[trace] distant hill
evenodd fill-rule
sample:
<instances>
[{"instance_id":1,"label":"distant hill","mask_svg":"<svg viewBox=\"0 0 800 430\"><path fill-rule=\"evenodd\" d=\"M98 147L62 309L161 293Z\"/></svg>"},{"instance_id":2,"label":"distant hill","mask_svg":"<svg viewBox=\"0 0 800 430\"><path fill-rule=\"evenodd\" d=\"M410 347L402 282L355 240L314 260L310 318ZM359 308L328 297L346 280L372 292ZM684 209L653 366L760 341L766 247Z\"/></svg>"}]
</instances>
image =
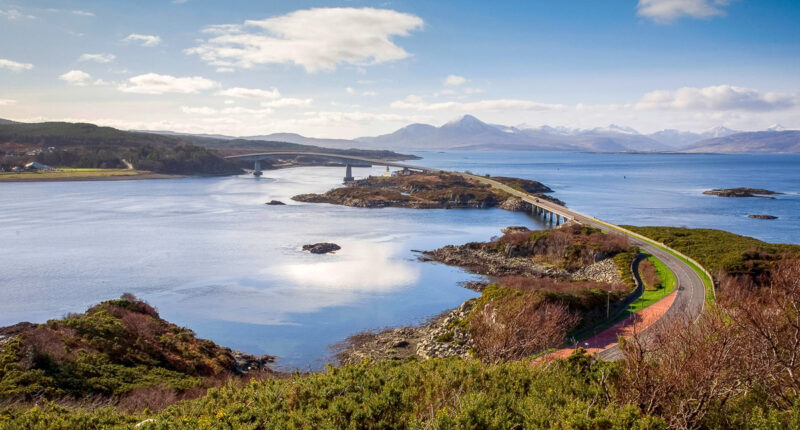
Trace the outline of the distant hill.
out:
<instances>
[{"instance_id":1,"label":"distant hill","mask_svg":"<svg viewBox=\"0 0 800 430\"><path fill-rule=\"evenodd\" d=\"M568 130L549 127L531 128L522 128L488 124L470 115L466 115L461 118L438 127L425 124L413 124L400 129L390 134L374 137L363 137L355 140L362 143L394 149L402 147L413 149L507 150L550 150L573 151L647 151L668 149L668 147L646 136L641 135L630 129L614 126L589 130Z\"/></svg>"},{"instance_id":2,"label":"distant hill","mask_svg":"<svg viewBox=\"0 0 800 430\"><path fill-rule=\"evenodd\" d=\"M358 143L352 140L342 139L313 138L294 133L276 133L264 135L237 137L224 135L212 134L196 134L167 131L137 130L131 130L171 136L208 138L218 140L245 140L256 141L283 142L320 147L342 149L351 149L357 147Z\"/></svg>"},{"instance_id":3,"label":"distant hill","mask_svg":"<svg viewBox=\"0 0 800 430\"><path fill-rule=\"evenodd\" d=\"M32 160L54 166L84 168L126 168L125 159L137 169L170 174L233 174L243 171L233 163L224 159L216 151L194 145L180 138L144 133L136 133L84 123L47 122L43 123L0 123L0 164L6 167L24 164Z\"/></svg>"},{"instance_id":4,"label":"distant hill","mask_svg":"<svg viewBox=\"0 0 800 430\"><path fill-rule=\"evenodd\" d=\"M742 153L800 153L800 131L796 130L788 130L786 131L774 131L742 132L722 137L703 140L682 149L685 152Z\"/></svg>"},{"instance_id":5,"label":"distant hill","mask_svg":"<svg viewBox=\"0 0 800 430\"><path fill-rule=\"evenodd\" d=\"M335 149L285 142L236 139L222 139L205 136L177 134L161 134L126 131L84 123L49 122L41 123L18 123L0 121L0 166L7 168L35 161L54 166L84 168L125 168L126 164L121 160L127 160L137 169L161 173L182 174L233 174L242 172L240 163L224 159L224 155L250 152L285 151L312 152L325 152L379 159L398 160L416 159L416 156L380 150Z\"/></svg>"}]
</instances>

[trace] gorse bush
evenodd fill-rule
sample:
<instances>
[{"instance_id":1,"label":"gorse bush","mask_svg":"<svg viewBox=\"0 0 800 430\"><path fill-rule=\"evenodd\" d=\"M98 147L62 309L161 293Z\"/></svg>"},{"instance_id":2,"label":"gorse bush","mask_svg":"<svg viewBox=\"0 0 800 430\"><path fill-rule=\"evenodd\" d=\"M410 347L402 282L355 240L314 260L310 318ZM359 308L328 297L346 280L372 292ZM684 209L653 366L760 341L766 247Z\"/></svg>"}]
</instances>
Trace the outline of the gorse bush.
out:
<instances>
[{"instance_id":1,"label":"gorse bush","mask_svg":"<svg viewBox=\"0 0 800 430\"><path fill-rule=\"evenodd\" d=\"M140 387L161 386L182 391L201 385L203 378L230 374L235 366L229 350L206 340L196 338L193 332L164 321L150 305L127 295L121 299L105 302L90 308L86 313L71 315L61 320L52 320L40 325L22 324L2 329L0 333L9 340L0 345L0 399L26 399L95 396L120 396Z\"/></svg>"},{"instance_id":2,"label":"gorse bush","mask_svg":"<svg viewBox=\"0 0 800 430\"><path fill-rule=\"evenodd\" d=\"M329 367L323 372L284 379L271 379L213 389L203 398L178 404L155 414L122 415L105 408L93 413L75 412L53 405L26 411L8 410L9 428L75 428L89 424L109 428L153 419L139 428L175 428L188 429L211 428L260 429L284 428L359 429L411 429L416 428L463 429L554 428L658 429L665 426L660 418L642 415L635 407L612 404L604 383L618 371L617 366L605 363L593 363L583 355L544 366L532 366L524 361L488 366L477 361L458 359L438 359L421 362L367 362L339 367Z\"/></svg>"}]
</instances>

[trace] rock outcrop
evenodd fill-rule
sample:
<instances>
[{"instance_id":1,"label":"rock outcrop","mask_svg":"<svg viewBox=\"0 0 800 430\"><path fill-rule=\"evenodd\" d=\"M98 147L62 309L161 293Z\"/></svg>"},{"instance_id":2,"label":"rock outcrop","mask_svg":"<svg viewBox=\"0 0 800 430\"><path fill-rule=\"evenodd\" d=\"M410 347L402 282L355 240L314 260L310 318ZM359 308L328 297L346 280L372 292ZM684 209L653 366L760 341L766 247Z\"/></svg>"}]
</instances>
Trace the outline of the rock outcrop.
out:
<instances>
[{"instance_id":1,"label":"rock outcrop","mask_svg":"<svg viewBox=\"0 0 800 430\"><path fill-rule=\"evenodd\" d=\"M341 248L340 246L334 243L317 243L315 244L309 244L303 245L302 249L305 251L308 251L314 254L322 254L334 252L340 250Z\"/></svg>"},{"instance_id":2,"label":"rock outcrop","mask_svg":"<svg viewBox=\"0 0 800 430\"><path fill-rule=\"evenodd\" d=\"M773 220L779 218L776 216L764 214L751 214L747 216L750 218L757 219Z\"/></svg>"},{"instance_id":3,"label":"rock outcrop","mask_svg":"<svg viewBox=\"0 0 800 430\"><path fill-rule=\"evenodd\" d=\"M752 197L756 197L774 199L773 195L782 194L774 191L764 189L740 187L739 188L719 189L713 189L702 192L703 194L719 196L720 197L732 197L737 198Z\"/></svg>"}]
</instances>

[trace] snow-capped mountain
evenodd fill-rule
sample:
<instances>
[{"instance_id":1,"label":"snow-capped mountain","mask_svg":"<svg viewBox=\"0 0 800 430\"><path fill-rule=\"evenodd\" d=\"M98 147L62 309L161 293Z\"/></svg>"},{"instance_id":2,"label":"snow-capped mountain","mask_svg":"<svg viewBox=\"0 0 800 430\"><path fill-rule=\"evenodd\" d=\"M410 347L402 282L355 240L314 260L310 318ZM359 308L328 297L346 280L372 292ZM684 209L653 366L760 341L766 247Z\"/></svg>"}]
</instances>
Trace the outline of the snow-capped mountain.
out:
<instances>
[{"instance_id":1,"label":"snow-capped mountain","mask_svg":"<svg viewBox=\"0 0 800 430\"><path fill-rule=\"evenodd\" d=\"M367 143L374 147L414 149L521 150L617 151L647 151L668 149L668 147L646 136L640 134L631 128L614 125L592 129L570 129L563 127L556 128L547 126L536 127L495 125L488 124L471 115L466 115L437 127L421 124L412 124L393 133L375 137L366 137L355 139L359 142Z\"/></svg>"}]
</instances>

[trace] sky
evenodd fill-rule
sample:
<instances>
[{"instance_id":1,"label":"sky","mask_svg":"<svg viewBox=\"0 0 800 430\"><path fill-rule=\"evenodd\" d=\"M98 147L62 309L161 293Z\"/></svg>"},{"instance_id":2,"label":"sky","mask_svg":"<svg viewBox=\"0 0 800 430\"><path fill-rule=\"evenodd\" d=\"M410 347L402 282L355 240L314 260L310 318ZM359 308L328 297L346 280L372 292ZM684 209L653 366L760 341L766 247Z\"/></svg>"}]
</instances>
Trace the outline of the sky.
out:
<instances>
[{"instance_id":1,"label":"sky","mask_svg":"<svg viewBox=\"0 0 800 430\"><path fill-rule=\"evenodd\" d=\"M796 0L745 0L375 1L360 0L340 1L139 0L135 2L108 0L45 1L41 0L0 0L0 118L22 121L56 121L87 122L123 128L248 136L290 131L313 137L350 138L388 133L414 122L438 125L469 113L489 123L530 127L546 125L589 129L617 124L648 133L668 128L699 132L719 125L740 130L760 130L775 124L800 130L800 3Z\"/></svg>"}]
</instances>

